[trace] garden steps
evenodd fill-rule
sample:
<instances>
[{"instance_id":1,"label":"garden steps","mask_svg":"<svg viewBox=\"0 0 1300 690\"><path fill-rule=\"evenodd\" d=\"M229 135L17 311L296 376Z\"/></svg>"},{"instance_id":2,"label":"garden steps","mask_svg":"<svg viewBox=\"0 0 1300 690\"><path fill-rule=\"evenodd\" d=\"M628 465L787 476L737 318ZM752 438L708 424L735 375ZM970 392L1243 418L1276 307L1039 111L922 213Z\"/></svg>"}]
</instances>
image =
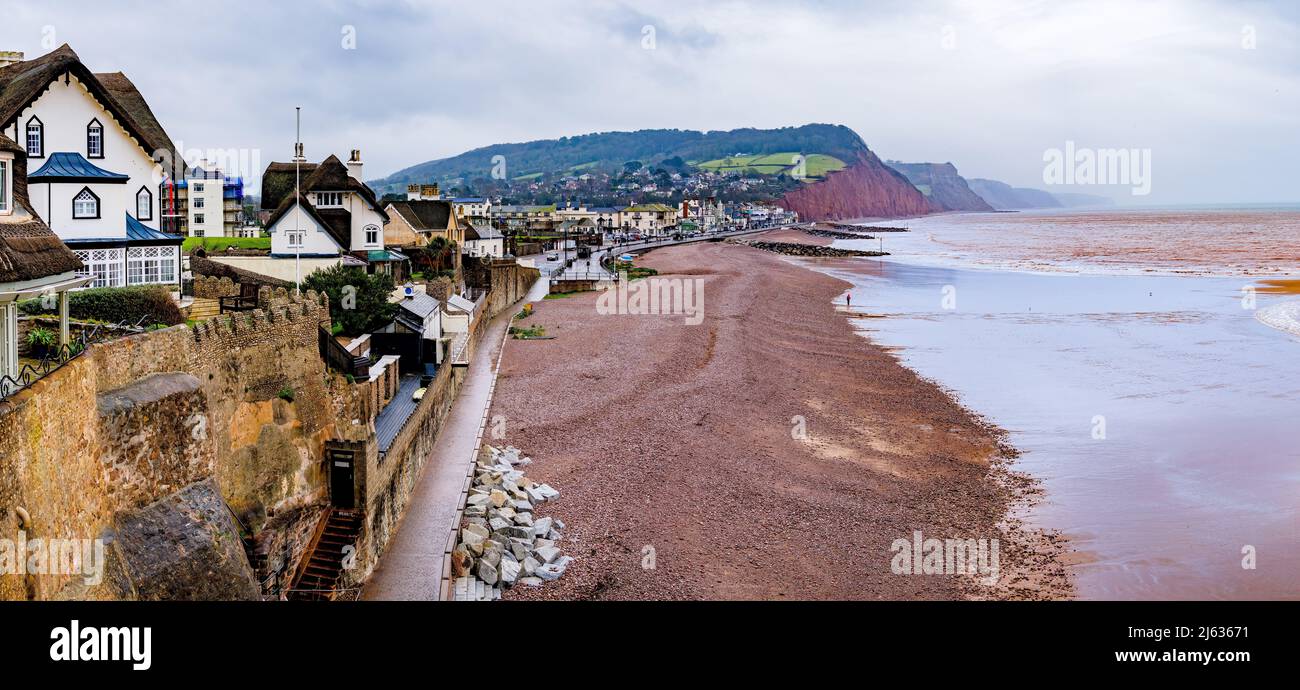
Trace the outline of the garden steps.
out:
<instances>
[{"instance_id":1,"label":"garden steps","mask_svg":"<svg viewBox=\"0 0 1300 690\"><path fill-rule=\"evenodd\" d=\"M208 298L194 298L189 310L189 318L198 321L209 319L220 315L220 305L219 300Z\"/></svg>"}]
</instances>

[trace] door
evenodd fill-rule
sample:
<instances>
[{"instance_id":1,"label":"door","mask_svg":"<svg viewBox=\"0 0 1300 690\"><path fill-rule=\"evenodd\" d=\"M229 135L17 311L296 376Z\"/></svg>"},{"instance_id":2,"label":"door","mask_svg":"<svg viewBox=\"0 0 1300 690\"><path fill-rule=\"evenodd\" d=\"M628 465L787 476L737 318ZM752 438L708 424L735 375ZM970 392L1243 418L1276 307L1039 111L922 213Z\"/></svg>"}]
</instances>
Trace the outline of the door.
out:
<instances>
[{"instance_id":1,"label":"door","mask_svg":"<svg viewBox=\"0 0 1300 690\"><path fill-rule=\"evenodd\" d=\"M332 449L327 451L327 457L330 463L330 473L331 501L333 506L342 509L352 509L354 505L354 452L347 450L336 450Z\"/></svg>"}]
</instances>

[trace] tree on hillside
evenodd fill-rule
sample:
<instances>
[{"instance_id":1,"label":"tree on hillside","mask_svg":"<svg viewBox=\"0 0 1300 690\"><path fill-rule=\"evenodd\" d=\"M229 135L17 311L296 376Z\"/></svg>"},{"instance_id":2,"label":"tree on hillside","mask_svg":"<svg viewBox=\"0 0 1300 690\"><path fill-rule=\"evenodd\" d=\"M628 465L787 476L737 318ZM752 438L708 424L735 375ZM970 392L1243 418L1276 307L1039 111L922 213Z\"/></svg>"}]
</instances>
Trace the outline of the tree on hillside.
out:
<instances>
[{"instance_id":1,"label":"tree on hillside","mask_svg":"<svg viewBox=\"0 0 1300 690\"><path fill-rule=\"evenodd\" d=\"M345 335L356 336L374 331L390 322L396 314L397 306L387 301L395 286L392 277L387 274L366 274L360 267L347 267L341 264L316 270L304 279L304 287L328 295L332 322L336 329Z\"/></svg>"}]
</instances>

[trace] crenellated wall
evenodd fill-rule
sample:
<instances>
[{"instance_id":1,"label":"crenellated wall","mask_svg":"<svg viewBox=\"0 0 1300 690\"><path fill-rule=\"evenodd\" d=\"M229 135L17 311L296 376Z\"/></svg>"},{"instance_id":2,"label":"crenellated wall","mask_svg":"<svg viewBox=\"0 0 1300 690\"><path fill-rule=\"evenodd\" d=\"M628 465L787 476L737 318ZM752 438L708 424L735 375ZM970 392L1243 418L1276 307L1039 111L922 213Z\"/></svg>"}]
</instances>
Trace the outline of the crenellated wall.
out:
<instances>
[{"instance_id":1,"label":"crenellated wall","mask_svg":"<svg viewBox=\"0 0 1300 690\"><path fill-rule=\"evenodd\" d=\"M179 326L94 345L85 354L0 403L0 538L17 539L20 513L30 515L24 534L93 539L112 526L116 514L141 508L211 477L253 545L275 543L275 557L266 559L268 569L288 570L304 548L303 525L316 522L327 506L327 479L319 458L328 438L366 438L370 432L358 414L357 387L327 372L318 352L318 324L330 318L326 300L310 291L302 299L264 288L259 310L227 315L191 327ZM38 578L0 577L0 599L56 598L70 578L49 576Z\"/></svg>"}]
</instances>

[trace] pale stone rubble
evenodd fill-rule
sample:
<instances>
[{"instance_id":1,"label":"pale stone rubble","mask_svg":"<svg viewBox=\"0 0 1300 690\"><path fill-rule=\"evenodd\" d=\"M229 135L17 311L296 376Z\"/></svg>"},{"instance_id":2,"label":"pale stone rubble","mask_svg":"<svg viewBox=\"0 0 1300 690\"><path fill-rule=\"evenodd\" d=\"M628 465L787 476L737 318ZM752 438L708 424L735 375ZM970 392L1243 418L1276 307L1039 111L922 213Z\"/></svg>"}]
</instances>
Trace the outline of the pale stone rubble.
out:
<instances>
[{"instance_id":1,"label":"pale stone rubble","mask_svg":"<svg viewBox=\"0 0 1300 690\"><path fill-rule=\"evenodd\" d=\"M459 541L452 554L453 598L457 600L491 600L500 598L502 589L516 585L537 586L560 577L573 559L562 554L557 544L562 538L563 522L549 517L534 517L534 507L559 497L559 491L546 484L538 484L527 478L519 468L532 463L530 458L521 456L520 450L511 446L501 449L488 445L488 456L479 459L467 500Z\"/></svg>"}]
</instances>

